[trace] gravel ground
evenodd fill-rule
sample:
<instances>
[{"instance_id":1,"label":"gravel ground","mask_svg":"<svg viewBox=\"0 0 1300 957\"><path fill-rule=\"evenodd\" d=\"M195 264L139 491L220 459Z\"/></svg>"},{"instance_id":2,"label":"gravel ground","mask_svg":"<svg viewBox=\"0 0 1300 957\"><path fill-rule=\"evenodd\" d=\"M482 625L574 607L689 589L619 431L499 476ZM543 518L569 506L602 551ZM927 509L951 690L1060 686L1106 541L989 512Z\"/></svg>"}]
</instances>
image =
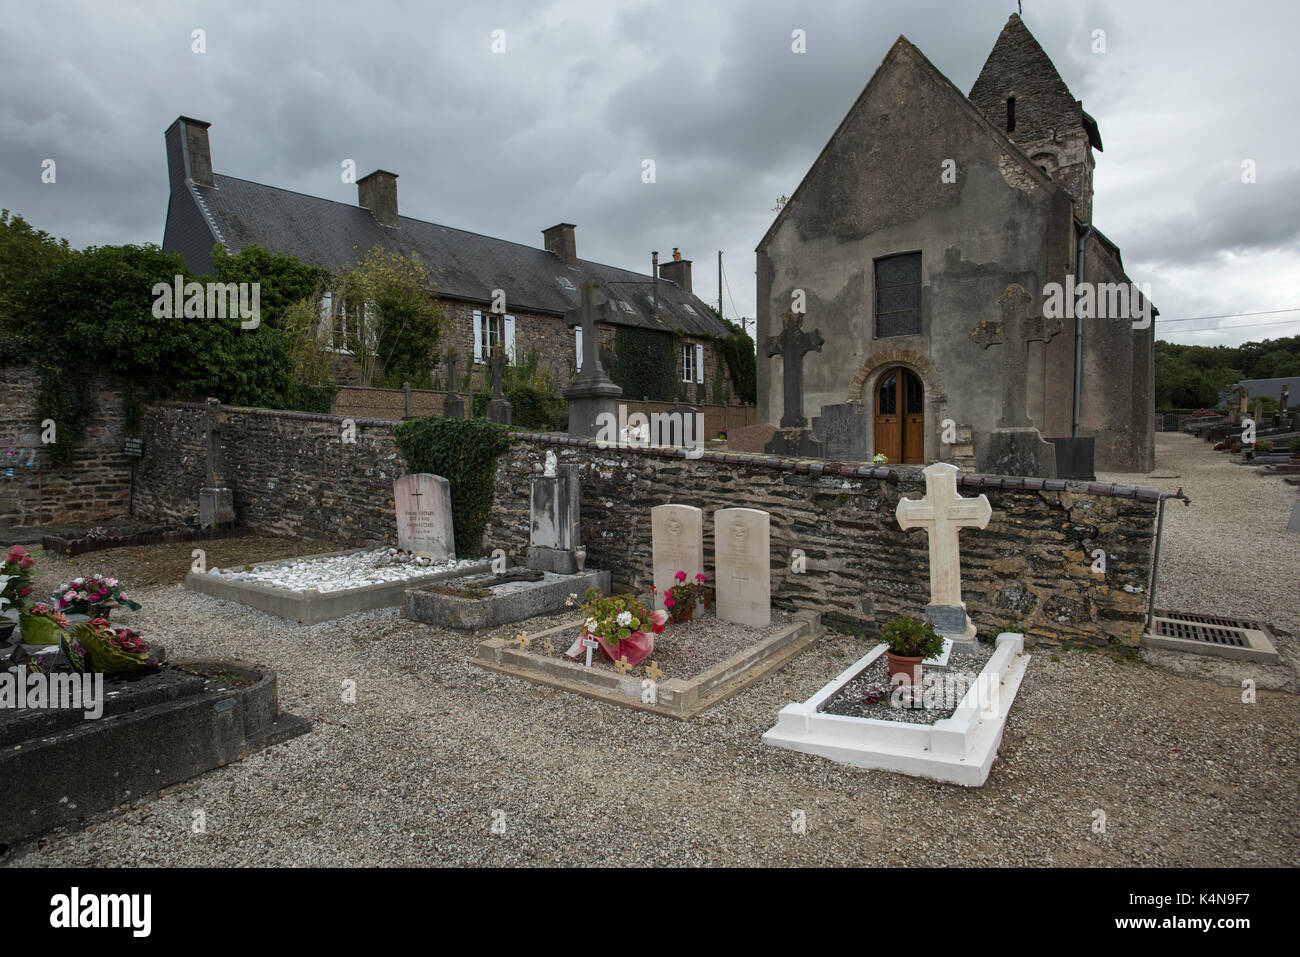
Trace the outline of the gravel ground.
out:
<instances>
[{"instance_id":1,"label":"gravel ground","mask_svg":"<svg viewBox=\"0 0 1300 957\"><path fill-rule=\"evenodd\" d=\"M833 634L748 690L685 723L626 709L478 669L468 662L478 637L404 621L392 610L361 613L332 623L306 627L172 585L135 585L144 609L121 619L165 643L173 656L229 656L278 670L281 707L312 719L313 732L104 816L82 831L60 831L4 861L23 866L564 865L1067 865L1176 866L1294 865L1300 840L1300 696L1265 689L1244 705L1240 689L1092 650L1036 649L1007 725L999 755L986 786L974 790L881 772L863 771L760 744L783 704L808 698L869 648L864 640ZM1160 467L1181 473L1194 507L1170 506L1160 603L1264 614L1295 629L1296 604L1276 578L1289 556L1270 541L1287 504L1269 480L1199 465L1210 453L1162 434ZM124 580L143 552L150 567L188 568L189 544L95 553L71 564L83 570L107 567ZM244 540L210 543L209 562L218 565L294 552L293 542L242 559ZM341 701L341 682L357 680L356 703ZM192 811L206 812L207 833L191 833ZM792 834L792 811L806 812L806 834ZM1210 535L1192 528L1199 514L1220 530ZM1096 810L1105 812L1105 834L1092 833ZM62 560L50 570L53 585L70 567ZM1177 485L1141 476L1142 484Z\"/></svg>"},{"instance_id":2,"label":"gravel ground","mask_svg":"<svg viewBox=\"0 0 1300 957\"><path fill-rule=\"evenodd\" d=\"M981 646L978 653L950 655L948 668L944 671L923 667L921 679L913 699L905 688L897 691L891 686L886 656L882 655L860 672L818 710L825 713L918 724L930 724L951 717L955 712L957 703L968 688L975 687L978 676L992 654L993 645ZM885 691L885 697L870 704L863 695L869 685ZM906 703L910 698L916 705L908 707Z\"/></svg>"},{"instance_id":3,"label":"gravel ground","mask_svg":"<svg viewBox=\"0 0 1300 957\"><path fill-rule=\"evenodd\" d=\"M1181 485L1192 502L1188 507L1176 500L1167 501L1155 597L1157 608L1263 620L1281 633L1275 643L1284 662L1279 665L1240 664L1226 659L1159 651L1142 651L1143 658L1155 665L1238 686L1247 677L1263 687L1300 691L1300 652L1295 637L1300 631L1300 572L1297 560L1300 538L1286 529L1299 490L1275 476L1265 476L1259 467L1233 465L1230 455L1212 451L1210 444L1182 433L1156 433L1156 469L1151 473L1097 473L1099 481L1142 485L1173 493Z\"/></svg>"}]
</instances>

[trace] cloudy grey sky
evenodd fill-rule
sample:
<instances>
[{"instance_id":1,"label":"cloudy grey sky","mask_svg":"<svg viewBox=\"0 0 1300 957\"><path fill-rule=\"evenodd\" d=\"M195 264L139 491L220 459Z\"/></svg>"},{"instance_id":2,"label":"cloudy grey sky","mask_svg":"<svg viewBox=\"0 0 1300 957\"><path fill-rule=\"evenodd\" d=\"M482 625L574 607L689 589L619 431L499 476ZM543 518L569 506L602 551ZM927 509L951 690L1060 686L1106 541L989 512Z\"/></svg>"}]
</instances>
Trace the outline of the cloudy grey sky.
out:
<instances>
[{"instance_id":1,"label":"cloudy grey sky","mask_svg":"<svg viewBox=\"0 0 1300 957\"><path fill-rule=\"evenodd\" d=\"M968 91L1016 0L886 0L827 2L431 2L117 3L48 1L8 6L0 29L0 204L75 245L161 241L168 195L162 131L181 113L209 121L215 171L354 204L355 186L341 182L340 162L354 158L360 174L382 167L398 173L402 214L533 245L557 221L575 222L580 256L648 272L651 249L693 258L695 292L717 302L716 251L725 250L724 314L754 315L754 247L772 221L775 199L794 190L899 33L907 36L962 90ZM1300 311L1196 323L1177 319L1300 307L1300 90L1294 66L1300 9L1287 0L1233 6L1201 0L1024 0L1024 19L1099 126L1106 149L1097 155L1095 222L1121 249L1133 280L1149 283L1162 316L1158 335L1182 343L1228 343L1300 333ZM41 184L41 162L57 161L57 183ZM806 31L807 53L791 52L791 31ZM1106 30L1106 53L1091 53L1093 30ZM640 180L645 157L656 161L657 183ZM194 29L206 31L206 53L192 52ZM1243 184L1241 165L1254 160L1257 183ZM495 30L504 31L505 52L492 52Z\"/></svg>"}]
</instances>

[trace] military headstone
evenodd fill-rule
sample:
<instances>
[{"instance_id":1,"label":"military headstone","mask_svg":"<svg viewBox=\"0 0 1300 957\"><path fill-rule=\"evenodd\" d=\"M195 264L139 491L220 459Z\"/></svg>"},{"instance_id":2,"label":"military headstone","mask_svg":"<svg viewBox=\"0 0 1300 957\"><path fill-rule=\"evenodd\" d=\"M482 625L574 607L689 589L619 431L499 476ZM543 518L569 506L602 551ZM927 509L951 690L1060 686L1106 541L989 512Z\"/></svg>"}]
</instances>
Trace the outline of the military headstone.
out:
<instances>
[{"instance_id":1,"label":"military headstone","mask_svg":"<svg viewBox=\"0 0 1300 957\"><path fill-rule=\"evenodd\" d=\"M716 613L718 618L758 628L766 628L771 623L770 546L770 515L764 511L746 508L729 508L715 511L715 565Z\"/></svg>"},{"instance_id":2,"label":"military headstone","mask_svg":"<svg viewBox=\"0 0 1300 957\"><path fill-rule=\"evenodd\" d=\"M689 581L693 581L695 575L705 572L703 546L703 512L699 508L686 505L665 504L651 508L653 583L655 587L654 606L656 610L664 609L663 598L669 588L676 584L674 577L678 571L685 571Z\"/></svg>"},{"instance_id":3,"label":"military headstone","mask_svg":"<svg viewBox=\"0 0 1300 957\"><path fill-rule=\"evenodd\" d=\"M393 483L399 548L440 561L455 559L454 535L449 482L446 478L428 473L415 473L402 476Z\"/></svg>"}]
</instances>

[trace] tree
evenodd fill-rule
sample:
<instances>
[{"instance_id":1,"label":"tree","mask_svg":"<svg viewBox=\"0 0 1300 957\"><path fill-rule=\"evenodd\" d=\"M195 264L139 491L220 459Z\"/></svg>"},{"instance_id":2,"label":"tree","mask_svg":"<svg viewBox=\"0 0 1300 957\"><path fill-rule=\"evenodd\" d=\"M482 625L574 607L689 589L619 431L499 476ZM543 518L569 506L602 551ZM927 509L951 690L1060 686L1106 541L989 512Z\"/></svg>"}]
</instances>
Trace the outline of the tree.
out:
<instances>
[{"instance_id":1,"label":"tree","mask_svg":"<svg viewBox=\"0 0 1300 957\"><path fill-rule=\"evenodd\" d=\"M18 214L11 216L9 210L0 208L0 334L16 334L20 332L23 293L27 283L33 278L59 266L70 258L72 251L66 239L57 239L44 231L35 229Z\"/></svg>"}]
</instances>

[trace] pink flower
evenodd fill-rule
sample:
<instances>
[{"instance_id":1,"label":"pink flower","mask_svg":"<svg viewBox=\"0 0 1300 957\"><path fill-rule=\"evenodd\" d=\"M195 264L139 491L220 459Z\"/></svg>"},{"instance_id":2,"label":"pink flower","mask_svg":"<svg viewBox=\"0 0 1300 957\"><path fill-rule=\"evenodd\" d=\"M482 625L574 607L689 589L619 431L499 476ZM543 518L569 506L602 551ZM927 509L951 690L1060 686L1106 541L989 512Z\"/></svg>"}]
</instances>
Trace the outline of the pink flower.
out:
<instances>
[{"instance_id":1,"label":"pink flower","mask_svg":"<svg viewBox=\"0 0 1300 957\"><path fill-rule=\"evenodd\" d=\"M22 545L15 545L9 550L7 557L9 561L16 562L20 561L26 554L26 553Z\"/></svg>"},{"instance_id":2,"label":"pink flower","mask_svg":"<svg viewBox=\"0 0 1300 957\"><path fill-rule=\"evenodd\" d=\"M35 562L30 556L24 555L19 562L20 568L26 569L34 566Z\"/></svg>"},{"instance_id":3,"label":"pink flower","mask_svg":"<svg viewBox=\"0 0 1300 957\"><path fill-rule=\"evenodd\" d=\"M680 571L675 574L675 579L679 582L685 582L687 579L687 575L684 571Z\"/></svg>"},{"instance_id":4,"label":"pink flower","mask_svg":"<svg viewBox=\"0 0 1300 957\"><path fill-rule=\"evenodd\" d=\"M695 576L695 581L701 584L705 582L706 578L703 573L700 573Z\"/></svg>"},{"instance_id":5,"label":"pink flower","mask_svg":"<svg viewBox=\"0 0 1300 957\"><path fill-rule=\"evenodd\" d=\"M33 586L27 586L19 591L19 597L26 597L30 595L35 590Z\"/></svg>"},{"instance_id":6,"label":"pink flower","mask_svg":"<svg viewBox=\"0 0 1300 957\"><path fill-rule=\"evenodd\" d=\"M75 591L70 590L64 594L61 602L65 602L69 603L75 600L77 596Z\"/></svg>"},{"instance_id":7,"label":"pink flower","mask_svg":"<svg viewBox=\"0 0 1300 957\"><path fill-rule=\"evenodd\" d=\"M664 601L666 607L671 608L675 606L676 602L675 598L671 595L667 595Z\"/></svg>"}]
</instances>

